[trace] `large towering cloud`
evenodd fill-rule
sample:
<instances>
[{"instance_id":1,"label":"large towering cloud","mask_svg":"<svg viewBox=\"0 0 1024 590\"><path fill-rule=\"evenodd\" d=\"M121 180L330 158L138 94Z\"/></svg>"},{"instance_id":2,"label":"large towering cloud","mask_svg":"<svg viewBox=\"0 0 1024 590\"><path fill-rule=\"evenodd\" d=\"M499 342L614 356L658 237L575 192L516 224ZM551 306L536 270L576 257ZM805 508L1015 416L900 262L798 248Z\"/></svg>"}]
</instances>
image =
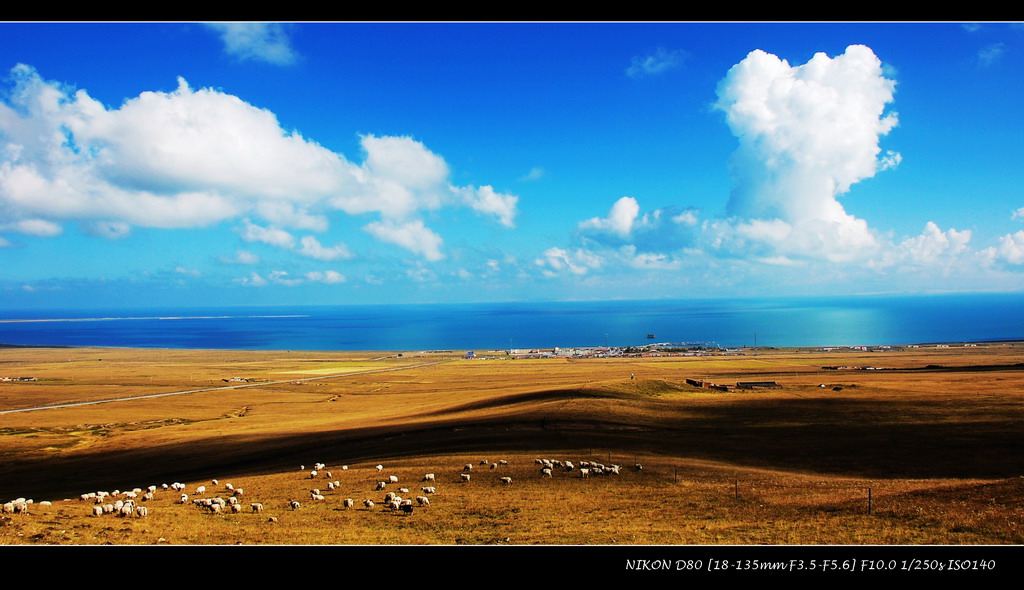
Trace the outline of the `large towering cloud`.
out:
<instances>
[{"instance_id":1,"label":"large towering cloud","mask_svg":"<svg viewBox=\"0 0 1024 590\"><path fill-rule=\"evenodd\" d=\"M718 86L716 108L724 111L728 125L740 143L731 163L735 184L727 208L732 220L709 226L721 248L762 248L768 253L846 260L877 247L877 241L865 222L847 213L838 199L858 181L874 176L876 172L899 162L899 154L881 155L879 140L897 124L896 114L885 114L886 105L893 100L894 81L885 77L879 60L867 46L853 45L834 59L820 52L804 65L794 66L774 55L756 49L730 70Z\"/></svg>"}]
</instances>

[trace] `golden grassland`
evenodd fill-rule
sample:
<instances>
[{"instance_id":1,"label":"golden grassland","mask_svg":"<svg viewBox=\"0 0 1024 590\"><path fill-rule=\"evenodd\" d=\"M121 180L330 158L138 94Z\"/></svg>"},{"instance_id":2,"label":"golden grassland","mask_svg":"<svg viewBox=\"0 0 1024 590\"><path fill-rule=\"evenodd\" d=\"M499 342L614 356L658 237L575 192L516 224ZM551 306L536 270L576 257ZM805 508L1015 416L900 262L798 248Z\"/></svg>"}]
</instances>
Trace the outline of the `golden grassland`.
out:
<instances>
[{"instance_id":1,"label":"golden grassland","mask_svg":"<svg viewBox=\"0 0 1024 590\"><path fill-rule=\"evenodd\" d=\"M455 353L225 351L47 348L0 348L0 376L35 376L38 381L0 383L0 410L206 389L193 393L0 414L0 499L33 498L29 514L5 514L0 521L0 544L621 544L666 545L839 544L1021 544L1024 540L1024 365L1024 348L1012 343L967 348L922 348L870 353L761 350L741 356L514 360L503 358L463 360ZM93 517L81 493L175 482L225 497L224 482L246 489L243 504L263 502L264 513L210 514L177 502L178 493L158 491L145 518ZM438 476L431 504L406 516L380 507L384 492L374 491L379 463L416 497L424 472ZM535 458L623 464L622 475L582 479L577 471L541 478ZM758 380L777 381L783 388L729 393L689 387L685 378L701 378L724 384ZM308 470L320 460L341 487L329 493L326 478L308 479ZM828 365L874 366L884 370L823 370ZM471 482L460 481L464 464L474 463ZM326 501L310 501L313 487L325 493ZM509 461L493 471L479 462ZM241 385L223 381L234 376L251 380ZM343 498L354 498L356 508L343 509ZM303 503L298 511L287 509L292 498ZM379 503L373 510L361 506L365 498Z\"/></svg>"}]
</instances>

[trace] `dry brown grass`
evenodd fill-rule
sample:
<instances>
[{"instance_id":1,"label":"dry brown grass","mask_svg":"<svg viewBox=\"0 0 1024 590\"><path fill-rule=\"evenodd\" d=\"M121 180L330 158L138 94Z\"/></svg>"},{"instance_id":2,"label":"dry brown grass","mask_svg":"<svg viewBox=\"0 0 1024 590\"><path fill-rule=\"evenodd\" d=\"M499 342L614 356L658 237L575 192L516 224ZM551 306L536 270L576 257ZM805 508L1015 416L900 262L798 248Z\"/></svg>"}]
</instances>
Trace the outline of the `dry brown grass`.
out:
<instances>
[{"instance_id":1,"label":"dry brown grass","mask_svg":"<svg viewBox=\"0 0 1024 590\"><path fill-rule=\"evenodd\" d=\"M410 354L378 360L382 353L171 351L115 349L0 349L0 374L39 376L37 383L0 383L0 410L225 385L221 379L235 376L282 380L451 360L443 364L307 381L0 415L0 500L22 496L56 501L2 521L0 543L113 544L791 544L1019 544L1024 542L1024 487L1021 464L1024 377L1019 346L997 345L967 349L922 349L883 353L814 353L784 350L743 357L460 361L455 354ZM177 493L159 492L144 520L89 516L90 505L73 499L83 492L183 481L193 487L214 477L246 489L246 502L263 501L265 513L212 515L174 503ZM383 492L372 491L379 460L417 495L423 473L437 472L439 489L430 506L406 516L362 508L362 499L382 500ZM552 479L540 479L534 457L644 464L644 471L584 480L561 472ZM722 382L778 380L784 389L743 393L708 392L683 385L687 376ZM297 467L324 460L343 486L315 505L308 500L313 483ZM461 466L485 458L511 462L495 471L475 469L470 484L458 483ZM872 365L901 371L823 371L823 365ZM340 508L345 496L358 501L354 510ZM286 509L292 497L304 503L299 512ZM514 477L511 488L499 484L502 475ZM867 514L867 488L872 490L872 514ZM957 370L919 370L931 364Z\"/></svg>"}]
</instances>

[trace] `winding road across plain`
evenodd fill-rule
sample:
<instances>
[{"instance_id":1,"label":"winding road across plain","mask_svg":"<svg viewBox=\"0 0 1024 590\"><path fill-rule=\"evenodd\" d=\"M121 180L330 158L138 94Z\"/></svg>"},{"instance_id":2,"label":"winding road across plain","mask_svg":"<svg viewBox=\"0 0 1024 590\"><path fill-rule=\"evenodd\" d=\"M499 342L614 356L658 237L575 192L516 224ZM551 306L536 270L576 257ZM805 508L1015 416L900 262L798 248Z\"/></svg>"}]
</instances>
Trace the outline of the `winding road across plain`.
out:
<instances>
[{"instance_id":1,"label":"winding road across plain","mask_svg":"<svg viewBox=\"0 0 1024 590\"><path fill-rule=\"evenodd\" d=\"M333 374L275 381L268 381L176 391L138 395L98 400L93 400L4 410L0 410L0 415L13 413L72 407L86 405L116 402L213 391L218 391L251 387L258 387L352 376L405 370L452 362L453 359L443 360L404 366Z\"/></svg>"}]
</instances>

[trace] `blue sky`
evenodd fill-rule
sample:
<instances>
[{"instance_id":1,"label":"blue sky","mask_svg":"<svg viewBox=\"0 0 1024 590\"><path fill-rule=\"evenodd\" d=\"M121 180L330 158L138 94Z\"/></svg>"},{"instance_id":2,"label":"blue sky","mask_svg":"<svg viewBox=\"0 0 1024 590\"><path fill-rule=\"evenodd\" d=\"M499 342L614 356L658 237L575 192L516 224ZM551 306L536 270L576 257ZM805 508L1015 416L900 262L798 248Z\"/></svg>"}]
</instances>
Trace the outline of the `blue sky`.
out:
<instances>
[{"instance_id":1,"label":"blue sky","mask_svg":"<svg viewBox=\"0 0 1024 590\"><path fill-rule=\"evenodd\" d=\"M1024 27L1015 23L593 24L64 23L6 23L0 34L0 309L233 304L299 304L728 297L1023 290L1024 284L1024 112Z\"/></svg>"}]
</instances>

